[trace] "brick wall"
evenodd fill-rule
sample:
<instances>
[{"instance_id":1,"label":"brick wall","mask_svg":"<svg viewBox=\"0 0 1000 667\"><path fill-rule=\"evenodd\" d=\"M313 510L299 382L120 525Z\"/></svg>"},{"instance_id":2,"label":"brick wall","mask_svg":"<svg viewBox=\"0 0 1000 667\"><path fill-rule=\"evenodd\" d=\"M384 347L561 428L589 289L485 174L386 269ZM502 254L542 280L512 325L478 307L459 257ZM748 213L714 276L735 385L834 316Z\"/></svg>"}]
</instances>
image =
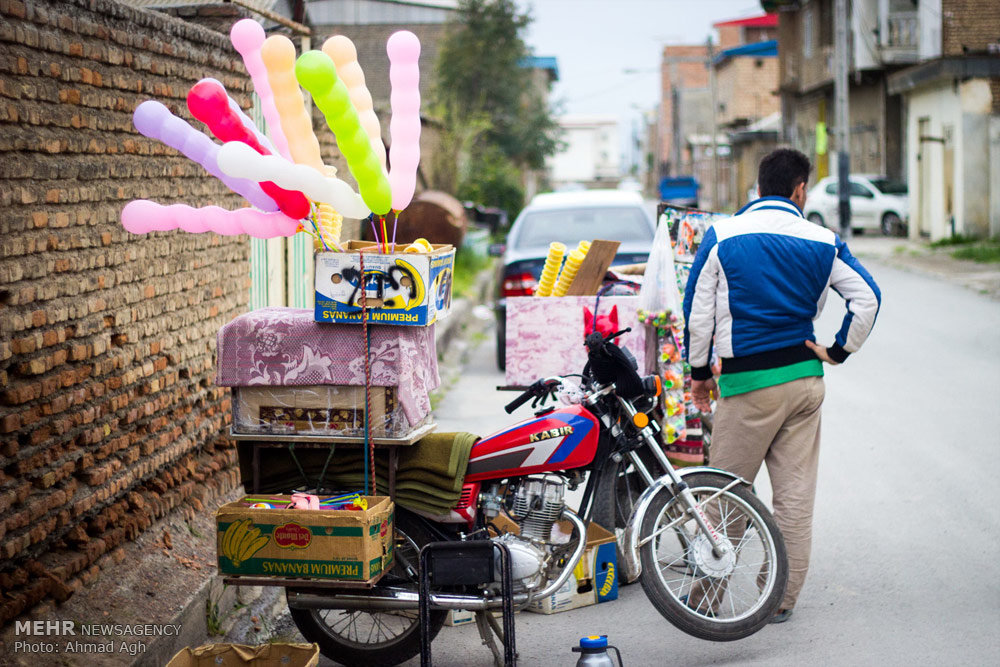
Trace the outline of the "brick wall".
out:
<instances>
[{"instance_id":1,"label":"brick wall","mask_svg":"<svg viewBox=\"0 0 1000 667\"><path fill-rule=\"evenodd\" d=\"M941 6L942 56L962 55L967 52L976 53L986 52L990 46L1000 44L1000 4L995 0L942 0Z\"/></svg>"},{"instance_id":2,"label":"brick wall","mask_svg":"<svg viewBox=\"0 0 1000 667\"><path fill-rule=\"evenodd\" d=\"M178 19L104 0L0 0L0 406L0 610L3 624L45 599L64 599L124 556L120 546L173 508L195 513L212 493L233 488L238 482L232 447L221 435L228 421L228 394L213 384L216 331L248 304L249 245L245 238L171 232L135 237L121 229L119 212L133 198L235 208L241 201L185 157L134 132L130 113L143 99L160 99L178 116L191 120L183 101L189 86L204 75L220 79L246 109L250 82L225 36Z\"/></svg>"},{"instance_id":3,"label":"brick wall","mask_svg":"<svg viewBox=\"0 0 1000 667\"><path fill-rule=\"evenodd\" d=\"M716 69L718 107L717 122L721 125L758 120L780 110L780 99L776 93L778 85L778 62L776 57L759 58L744 56L728 59Z\"/></svg>"},{"instance_id":4,"label":"brick wall","mask_svg":"<svg viewBox=\"0 0 1000 667\"><path fill-rule=\"evenodd\" d=\"M677 45L664 47L661 69L660 140L658 159L660 163L670 162L673 158L674 132L673 124L674 118L673 101L671 90L675 86L681 89L706 89L708 85L708 72L703 60L707 57L707 47L702 45ZM679 165L674 167L674 173L680 174ZM691 58L699 60L693 61L684 61ZM682 125L686 124L687 120L682 120ZM671 59L686 59L673 61Z\"/></svg>"}]
</instances>

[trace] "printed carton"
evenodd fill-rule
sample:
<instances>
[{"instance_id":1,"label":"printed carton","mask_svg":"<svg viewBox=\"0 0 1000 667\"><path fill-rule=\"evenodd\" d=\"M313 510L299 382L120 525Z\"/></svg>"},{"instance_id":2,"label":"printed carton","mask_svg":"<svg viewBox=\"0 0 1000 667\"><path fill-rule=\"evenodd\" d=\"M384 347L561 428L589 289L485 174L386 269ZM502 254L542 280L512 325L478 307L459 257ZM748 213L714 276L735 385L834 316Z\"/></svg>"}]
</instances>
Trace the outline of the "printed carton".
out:
<instances>
[{"instance_id":1,"label":"printed carton","mask_svg":"<svg viewBox=\"0 0 1000 667\"><path fill-rule=\"evenodd\" d=\"M527 609L534 613L551 614L616 599L618 595L616 546L615 535L593 522L588 527L586 549L573 573L562 587L547 597L533 602ZM561 527L568 533L571 529L561 523Z\"/></svg>"},{"instance_id":2,"label":"printed carton","mask_svg":"<svg viewBox=\"0 0 1000 667\"><path fill-rule=\"evenodd\" d=\"M374 242L348 241L343 252L321 252L316 254L315 271L315 322L361 323L361 250L364 249L364 284L369 323L415 326L427 326L446 316L450 312L455 251L452 245L433 245L430 253L376 252Z\"/></svg>"},{"instance_id":3,"label":"printed carton","mask_svg":"<svg viewBox=\"0 0 1000 667\"><path fill-rule=\"evenodd\" d=\"M392 563L394 540L393 533L394 505L387 496L367 496L368 510L332 510L260 509L248 507L245 499L219 507L216 514L218 564L219 574L259 577L302 578L347 581L371 581L378 578ZM267 496L280 504L291 496Z\"/></svg>"}]
</instances>

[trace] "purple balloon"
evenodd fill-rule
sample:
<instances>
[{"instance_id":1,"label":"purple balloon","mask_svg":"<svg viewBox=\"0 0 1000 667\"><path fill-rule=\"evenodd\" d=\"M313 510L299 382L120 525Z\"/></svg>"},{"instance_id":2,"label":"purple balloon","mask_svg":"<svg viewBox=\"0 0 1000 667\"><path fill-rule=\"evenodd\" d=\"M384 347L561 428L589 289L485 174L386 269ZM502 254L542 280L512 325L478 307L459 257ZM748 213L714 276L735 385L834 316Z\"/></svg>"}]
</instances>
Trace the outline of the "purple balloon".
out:
<instances>
[{"instance_id":1,"label":"purple balloon","mask_svg":"<svg viewBox=\"0 0 1000 667\"><path fill-rule=\"evenodd\" d=\"M208 137L195 129L183 120L173 115L167 107L156 101L142 102L136 109L133 115L133 122L137 130L145 136L158 140L180 152L190 159L196 162L221 181L232 191L242 196L255 207L263 211L273 212L278 210L277 204L263 192L258 183L247 179L229 177L218 168L217 161L219 146Z\"/></svg>"}]
</instances>

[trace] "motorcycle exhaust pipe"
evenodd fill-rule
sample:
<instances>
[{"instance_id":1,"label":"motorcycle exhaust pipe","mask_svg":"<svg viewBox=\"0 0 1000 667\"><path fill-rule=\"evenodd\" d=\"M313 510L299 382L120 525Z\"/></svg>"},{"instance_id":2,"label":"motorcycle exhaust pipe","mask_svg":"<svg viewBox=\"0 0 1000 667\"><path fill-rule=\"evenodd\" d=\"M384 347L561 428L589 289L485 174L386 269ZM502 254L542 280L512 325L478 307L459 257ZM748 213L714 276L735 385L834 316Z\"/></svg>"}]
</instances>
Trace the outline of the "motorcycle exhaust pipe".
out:
<instances>
[{"instance_id":1,"label":"motorcycle exhaust pipe","mask_svg":"<svg viewBox=\"0 0 1000 667\"><path fill-rule=\"evenodd\" d=\"M419 594L409 589L384 587L374 589L367 593L311 593L287 590L287 601L290 608L309 609L339 609L369 611L415 610L419 608ZM533 594L523 593L516 594L512 601L514 606L520 606L533 600L547 597L560 588L570 576L583 554L586 546L586 527L576 514L565 508L561 515L576 527L580 538L574 551L559 577L541 590ZM432 593L430 597L430 608L439 610L460 609L473 611L500 608L503 599L441 593Z\"/></svg>"},{"instance_id":2,"label":"motorcycle exhaust pipe","mask_svg":"<svg viewBox=\"0 0 1000 667\"><path fill-rule=\"evenodd\" d=\"M346 593L319 594L288 591L288 607L300 609L342 609L356 611L418 610L419 606L419 596L415 592L404 589L382 589L367 595ZM479 597L450 594L432 594L430 598L430 607L437 610L460 609L475 611L501 607L502 602L501 598L491 599ZM528 594L519 594L514 597L514 605L522 604L528 601Z\"/></svg>"}]
</instances>

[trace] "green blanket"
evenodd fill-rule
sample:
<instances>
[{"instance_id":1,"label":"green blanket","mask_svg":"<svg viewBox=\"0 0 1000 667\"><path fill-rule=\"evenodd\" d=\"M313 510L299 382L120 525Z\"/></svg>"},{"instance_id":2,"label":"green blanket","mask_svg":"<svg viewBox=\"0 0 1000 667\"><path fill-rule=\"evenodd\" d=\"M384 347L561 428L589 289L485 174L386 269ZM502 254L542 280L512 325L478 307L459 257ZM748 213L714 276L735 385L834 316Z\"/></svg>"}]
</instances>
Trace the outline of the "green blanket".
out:
<instances>
[{"instance_id":1,"label":"green blanket","mask_svg":"<svg viewBox=\"0 0 1000 667\"><path fill-rule=\"evenodd\" d=\"M399 446L396 479L396 502L401 506L436 514L446 514L459 501L471 450L478 437L470 433L434 433L409 446ZM337 446L326 472L323 485L348 490L364 488L364 454L358 447ZM267 472L262 481L262 492L278 492L297 488L303 483L286 449L267 450L269 461L262 461L262 470ZM308 474L310 483L315 484L326 461L326 451L298 449L295 453ZM375 481L380 493L388 493L388 451L380 447L375 453Z\"/></svg>"}]
</instances>

